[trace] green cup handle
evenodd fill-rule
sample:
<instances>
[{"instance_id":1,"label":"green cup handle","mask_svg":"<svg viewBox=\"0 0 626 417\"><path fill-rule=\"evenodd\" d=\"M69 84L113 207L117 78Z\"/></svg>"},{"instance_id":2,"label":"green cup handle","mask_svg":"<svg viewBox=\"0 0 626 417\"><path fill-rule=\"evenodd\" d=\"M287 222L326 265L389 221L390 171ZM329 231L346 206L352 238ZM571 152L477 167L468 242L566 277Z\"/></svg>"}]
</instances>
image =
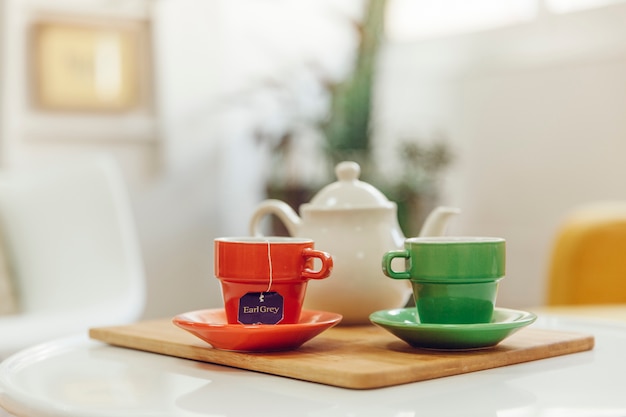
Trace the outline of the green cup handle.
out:
<instances>
[{"instance_id":1,"label":"green cup handle","mask_svg":"<svg viewBox=\"0 0 626 417\"><path fill-rule=\"evenodd\" d=\"M391 266L391 263L394 258L401 258L408 259L410 258L410 254L408 250L397 250L386 252L383 256L382 261L382 265L383 273L389 277L395 279L410 279L411 277L409 271L394 271Z\"/></svg>"}]
</instances>

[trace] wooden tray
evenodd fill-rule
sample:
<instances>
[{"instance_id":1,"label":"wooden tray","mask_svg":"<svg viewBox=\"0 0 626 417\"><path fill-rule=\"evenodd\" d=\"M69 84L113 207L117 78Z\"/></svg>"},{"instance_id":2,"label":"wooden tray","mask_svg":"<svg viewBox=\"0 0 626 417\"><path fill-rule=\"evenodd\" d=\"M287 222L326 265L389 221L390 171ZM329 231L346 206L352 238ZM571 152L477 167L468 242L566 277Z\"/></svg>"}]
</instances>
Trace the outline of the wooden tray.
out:
<instances>
[{"instance_id":1,"label":"wooden tray","mask_svg":"<svg viewBox=\"0 0 626 417\"><path fill-rule=\"evenodd\" d=\"M198 338L172 324L170 320L156 320L122 326L93 328L89 333L90 337L113 345L271 374L346 388L359 389L370 389L426 380L498 367L589 350L595 345L593 336L582 334L536 329L531 326L517 332L493 348L482 350L459 352L428 351L414 348L382 329L374 326L338 326L330 329L293 351L266 353L242 353L217 350Z\"/></svg>"}]
</instances>

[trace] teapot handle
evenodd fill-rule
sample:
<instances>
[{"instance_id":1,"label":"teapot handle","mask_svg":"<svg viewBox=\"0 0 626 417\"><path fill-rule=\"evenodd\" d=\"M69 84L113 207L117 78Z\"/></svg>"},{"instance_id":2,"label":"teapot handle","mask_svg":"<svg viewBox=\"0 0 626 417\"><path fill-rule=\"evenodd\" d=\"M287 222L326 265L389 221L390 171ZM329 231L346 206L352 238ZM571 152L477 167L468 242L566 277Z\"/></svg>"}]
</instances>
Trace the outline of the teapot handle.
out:
<instances>
[{"instance_id":1,"label":"teapot handle","mask_svg":"<svg viewBox=\"0 0 626 417\"><path fill-rule=\"evenodd\" d=\"M260 222L264 216L271 214L276 215L283 223L291 236L296 236L301 222L301 220L293 209L289 205L282 201L274 199L269 199L260 203L255 210L252 216L249 227L250 235L258 237L264 235L260 229Z\"/></svg>"}]
</instances>

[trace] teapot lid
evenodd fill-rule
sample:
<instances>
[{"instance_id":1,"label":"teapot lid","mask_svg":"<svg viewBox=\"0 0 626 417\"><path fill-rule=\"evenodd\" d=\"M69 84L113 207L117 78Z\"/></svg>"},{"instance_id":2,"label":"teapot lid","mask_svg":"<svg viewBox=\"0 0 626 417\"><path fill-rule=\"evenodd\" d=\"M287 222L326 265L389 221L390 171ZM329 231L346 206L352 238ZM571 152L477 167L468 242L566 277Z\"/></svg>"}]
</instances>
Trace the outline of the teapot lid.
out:
<instances>
[{"instance_id":1,"label":"teapot lid","mask_svg":"<svg viewBox=\"0 0 626 417\"><path fill-rule=\"evenodd\" d=\"M338 181L330 184L321 189L312 199L310 203L308 204L309 208L332 209L343 209L366 208L382 207L389 208L393 206L393 203L389 201L385 195L372 185L358 179L361 171L359 164L351 161L343 161L336 166L335 171Z\"/></svg>"}]
</instances>

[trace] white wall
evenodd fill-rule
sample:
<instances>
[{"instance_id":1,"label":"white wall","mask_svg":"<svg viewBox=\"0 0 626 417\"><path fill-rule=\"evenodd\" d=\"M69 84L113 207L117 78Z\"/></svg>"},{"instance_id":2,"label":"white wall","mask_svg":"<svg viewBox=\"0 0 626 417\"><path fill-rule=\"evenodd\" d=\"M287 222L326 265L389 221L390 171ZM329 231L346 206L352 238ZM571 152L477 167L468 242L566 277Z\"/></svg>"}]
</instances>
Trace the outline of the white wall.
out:
<instances>
[{"instance_id":1,"label":"white wall","mask_svg":"<svg viewBox=\"0 0 626 417\"><path fill-rule=\"evenodd\" d=\"M461 207L464 213L451 224L451 233L505 236L508 240L508 275L502 285L499 305L512 307L536 305L543 301L544 282L551 239L561 216L574 205L594 199L626 199L621 178L626 177L626 166L621 160L626 151L626 25L626 6L618 6L556 17L546 16L532 23L475 34L421 42L388 45L382 57L377 90L377 136L380 143L390 148L394 138L413 133L427 138L441 131L451 138L457 158L447 178L443 203ZM24 4L39 7L45 0L5 0L0 16L13 32L2 31L2 96L0 136L3 162L8 157L13 169L104 151L113 153L121 163L131 191L145 261L149 294L146 317L162 317L193 309L220 305L221 297L212 270L212 239L219 235L246 234L249 215L262 196L263 176L268 168L262 164L267 149L254 141L255 127L276 134L291 121L274 102L253 95L250 106L223 107L224 99L248 84L250 74L278 74L281 79L305 73L294 58L302 51L320 59L317 64L335 78L344 71L354 40L347 34L306 39L301 47L258 49L265 20L259 17L241 20L233 2L197 0L138 1L150 6L146 15L154 25L154 106L147 114L149 123L137 124L145 140L120 140L114 137L85 140L59 137L43 140L24 137L23 123L32 122L22 97L23 69L18 64L25 53L16 37ZM286 28L293 35L299 26L288 20L273 21L273 28ZM301 34L331 33L326 25L321 33L302 25ZM286 39L278 29L273 39Z\"/></svg>"},{"instance_id":2,"label":"white wall","mask_svg":"<svg viewBox=\"0 0 626 417\"><path fill-rule=\"evenodd\" d=\"M576 205L596 200L625 200L626 192L622 185L626 170L623 159L626 152L626 76L626 5L618 5L595 10L556 16L547 15L527 24L467 35L407 44L389 45L382 61L378 129L381 142L386 143L399 134L415 132L427 137L439 131L448 135L456 147L457 159L448 178L443 203L462 207L463 213L452 225L450 233L503 236L508 240L507 277L502 284L498 304L513 307L538 305L543 302L551 243L561 218Z\"/></svg>"},{"instance_id":3,"label":"white wall","mask_svg":"<svg viewBox=\"0 0 626 417\"><path fill-rule=\"evenodd\" d=\"M334 60L333 48L351 49L355 40L349 37L343 40L333 36L334 16L328 21L317 5L317 0L287 4L213 0L126 0L120 3L101 0L0 0L0 77L0 169L15 171L103 152L112 153L120 163L129 186L145 265L148 294L145 318L165 317L189 310L222 305L218 280L213 277L212 246L214 237L248 234L247 223L256 204L262 199L266 173L267 145L258 142L257 133L276 138L290 123L299 122L304 110L315 109L324 98L297 97L295 102L279 103L284 91L273 94L272 83L285 81L286 90L312 87L303 58L314 56L318 70L331 78L346 68L341 57L339 66ZM34 109L29 100L31 84L29 77L29 25L38 19L69 19L103 21L129 18L146 23L152 43L149 72L143 74L152 86L148 99L138 111L120 115L56 113L52 114ZM325 28L322 34L308 29L312 21ZM305 24L293 19L305 16Z\"/></svg>"},{"instance_id":4,"label":"white wall","mask_svg":"<svg viewBox=\"0 0 626 417\"><path fill-rule=\"evenodd\" d=\"M2 170L20 171L44 164L53 164L104 152L113 154L120 164L131 195L145 266L148 294L145 317L164 317L191 309L220 305L221 296L212 276L212 240L220 231L220 211L224 208L216 194L221 169L232 165L219 162L220 123L206 114L217 94L220 48L217 21L219 2L134 0L122 2L91 0L3 0L0 12L0 30L2 74L0 86L0 143ZM151 86L138 110L120 114L94 113L48 113L35 108L29 99L33 87L29 67L29 29L32 21L59 20L104 22L128 19L146 24L151 54L145 64L151 66L142 75L142 80Z\"/></svg>"}]
</instances>

